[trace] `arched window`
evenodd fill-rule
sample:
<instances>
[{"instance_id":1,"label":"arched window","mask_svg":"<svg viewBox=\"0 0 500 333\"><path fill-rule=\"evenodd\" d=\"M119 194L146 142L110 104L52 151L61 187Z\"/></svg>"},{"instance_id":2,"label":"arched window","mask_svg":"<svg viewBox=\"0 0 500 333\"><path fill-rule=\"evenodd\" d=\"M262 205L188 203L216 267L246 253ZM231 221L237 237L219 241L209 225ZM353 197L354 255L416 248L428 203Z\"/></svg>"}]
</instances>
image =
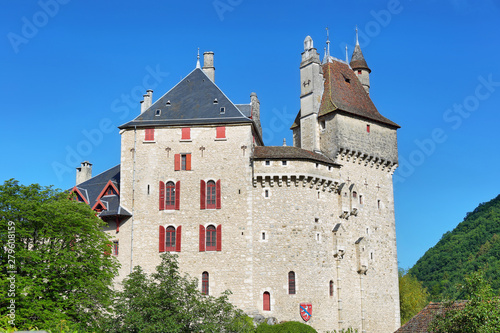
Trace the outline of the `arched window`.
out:
<instances>
[{"instance_id":1,"label":"arched window","mask_svg":"<svg viewBox=\"0 0 500 333\"><path fill-rule=\"evenodd\" d=\"M216 183L212 180L211 180L207 182L207 194L206 192L207 200L207 208L210 209L215 209L216 207Z\"/></svg>"},{"instance_id":2,"label":"arched window","mask_svg":"<svg viewBox=\"0 0 500 333\"><path fill-rule=\"evenodd\" d=\"M207 295L209 295L209 273L205 271L205 272L202 273L202 294Z\"/></svg>"},{"instance_id":3,"label":"arched window","mask_svg":"<svg viewBox=\"0 0 500 333\"><path fill-rule=\"evenodd\" d=\"M268 292L264 292L263 295L263 311L271 311L270 293Z\"/></svg>"},{"instance_id":4,"label":"arched window","mask_svg":"<svg viewBox=\"0 0 500 333\"><path fill-rule=\"evenodd\" d=\"M216 230L215 226L211 225L206 228L206 251L216 251L216 241L217 237L216 234Z\"/></svg>"},{"instance_id":5,"label":"arched window","mask_svg":"<svg viewBox=\"0 0 500 333\"><path fill-rule=\"evenodd\" d=\"M175 209L175 198L176 200L175 193L175 186L174 182L170 181L166 183L165 191L165 195L166 209Z\"/></svg>"},{"instance_id":6,"label":"arched window","mask_svg":"<svg viewBox=\"0 0 500 333\"><path fill-rule=\"evenodd\" d=\"M290 294L294 294L296 293L295 286L295 273L292 271L291 270L288 274L288 293Z\"/></svg>"},{"instance_id":7,"label":"arched window","mask_svg":"<svg viewBox=\"0 0 500 333\"><path fill-rule=\"evenodd\" d=\"M332 280L330 280L329 285L329 295L332 296L334 295L334 284Z\"/></svg>"},{"instance_id":8,"label":"arched window","mask_svg":"<svg viewBox=\"0 0 500 333\"><path fill-rule=\"evenodd\" d=\"M176 251L176 231L174 227L172 226L170 226L166 228L166 232L165 236L166 242L165 241L166 247L166 251Z\"/></svg>"}]
</instances>

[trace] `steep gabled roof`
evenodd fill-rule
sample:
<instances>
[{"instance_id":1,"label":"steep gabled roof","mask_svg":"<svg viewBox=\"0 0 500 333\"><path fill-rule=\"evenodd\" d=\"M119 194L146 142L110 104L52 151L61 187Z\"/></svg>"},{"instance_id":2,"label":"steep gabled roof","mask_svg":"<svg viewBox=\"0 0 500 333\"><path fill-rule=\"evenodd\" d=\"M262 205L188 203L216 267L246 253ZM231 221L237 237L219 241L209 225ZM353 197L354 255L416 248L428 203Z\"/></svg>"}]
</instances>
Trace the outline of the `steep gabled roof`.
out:
<instances>
[{"instance_id":1,"label":"steep gabled roof","mask_svg":"<svg viewBox=\"0 0 500 333\"><path fill-rule=\"evenodd\" d=\"M114 216L118 215L123 216L132 216L129 212L120 206L119 192L120 186L120 165L117 165L93 177L88 180L73 187L72 192L79 192L87 200L90 207L96 207L100 204L107 209L100 214L101 217L106 216ZM114 187L117 191L117 193L112 195L105 195L104 191L110 186Z\"/></svg>"},{"instance_id":2,"label":"steep gabled roof","mask_svg":"<svg viewBox=\"0 0 500 333\"><path fill-rule=\"evenodd\" d=\"M235 106L219 88L200 68L196 68L188 75L144 112L133 120L119 127L120 129L124 128L169 125L225 124L238 123L253 123L253 121ZM247 110L242 107L244 113ZM224 112L221 112L221 108L224 108Z\"/></svg>"},{"instance_id":3,"label":"steep gabled roof","mask_svg":"<svg viewBox=\"0 0 500 333\"><path fill-rule=\"evenodd\" d=\"M334 112L343 112L385 124L399 129L399 125L384 117L380 114L353 71L346 63L338 61L333 61L323 64L324 80L325 78L324 89L318 117Z\"/></svg>"},{"instance_id":4,"label":"steep gabled roof","mask_svg":"<svg viewBox=\"0 0 500 333\"><path fill-rule=\"evenodd\" d=\"M254 149L253 158L258 160L265 159L270 159L303 160L307 160L324 163L336 166L340 166L329 158L321 154L317 153L307 150L292 146L256 146Z\"/></svg>"},{"instance_id":5,"label":"steep gabled roof","mask_svg":"<svg viewBox=\"0 0 500 333\"><path fill-rule=\"evenodd\" d=\"M361 69L365 69L370 73L371 71L367 64L359 45L360 44L356 44L350 63L351 68L354 70Z\"/></svg>"}]
</instances>

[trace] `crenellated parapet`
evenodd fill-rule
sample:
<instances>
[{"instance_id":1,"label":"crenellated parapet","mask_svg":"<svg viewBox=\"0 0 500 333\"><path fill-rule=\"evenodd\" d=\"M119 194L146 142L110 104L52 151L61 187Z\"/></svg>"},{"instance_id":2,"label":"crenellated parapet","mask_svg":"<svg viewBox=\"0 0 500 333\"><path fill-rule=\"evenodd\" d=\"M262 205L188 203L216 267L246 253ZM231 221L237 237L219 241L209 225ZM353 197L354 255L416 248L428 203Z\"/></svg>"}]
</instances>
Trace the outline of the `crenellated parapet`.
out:
<instances>
[{"instance_id":1,"label":"crenellated parapet","mask_svg":"<svg viewBox=\"0 0 500 333\"><path fill-rule=\"evenodd\" d=\"M283 173L256 173L253 177L253 186L257 187L259 183L263 187L306 187L320 191L327 192L337 192L340 181L332 178L326 177L316 174L297 173L293 174Z\"/></svg>"}]
</instances>

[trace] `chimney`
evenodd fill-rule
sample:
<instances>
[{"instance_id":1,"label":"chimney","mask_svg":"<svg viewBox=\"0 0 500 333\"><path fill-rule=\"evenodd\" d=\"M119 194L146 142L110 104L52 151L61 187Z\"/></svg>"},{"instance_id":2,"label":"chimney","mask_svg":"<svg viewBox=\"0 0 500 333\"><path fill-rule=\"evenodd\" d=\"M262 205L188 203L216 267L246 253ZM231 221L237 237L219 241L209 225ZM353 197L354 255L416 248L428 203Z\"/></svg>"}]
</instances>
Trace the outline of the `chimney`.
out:
<instances>
[{"instance_id":1,"label":"chimney","mask_svg":"<svg viewBox=\"0 0 500 333\"><path fill-rule=\"evenodd\" d=\"M260 119L260 103L256 93L252 92L250 96L251 112L251 117L256 126L259 133L262 138L262 129Z\"/></svg>"},{"instance_id":2,"label":"chimney","mask_svg":"<svg viewBox=\"0 0 500 333\"><path fill-rule=\"evenodd\" d=\"M92 178L92 165L89 161L85 161L81 163L81 166L76 168L77 172L76 173L76 185L78 185Z\"/></svg>"},{"instance_id":3,"label":"chimney","mask_svg":"<svg viewBox=\"0 0 500 333\"><path fill-rule=\"evenodd\" d=\"M204 64L203 68L202 68L205 74L214 82L214 74L215 70L214 63L214 52L210 51L208 52L204 52Z\"/></svg>"},{"instance_id":4,"label":"chimney","mask_svg":"<svg viewBox=\"0 0 500 333\"><path fill-rule=\"evenodd\" d=\"M152 96L153 90L150 89L149 88L144 96L143 94L144 100L140 102L141 104L141 114L149 108L152 104Z\"/></svg>"}]
</instances>

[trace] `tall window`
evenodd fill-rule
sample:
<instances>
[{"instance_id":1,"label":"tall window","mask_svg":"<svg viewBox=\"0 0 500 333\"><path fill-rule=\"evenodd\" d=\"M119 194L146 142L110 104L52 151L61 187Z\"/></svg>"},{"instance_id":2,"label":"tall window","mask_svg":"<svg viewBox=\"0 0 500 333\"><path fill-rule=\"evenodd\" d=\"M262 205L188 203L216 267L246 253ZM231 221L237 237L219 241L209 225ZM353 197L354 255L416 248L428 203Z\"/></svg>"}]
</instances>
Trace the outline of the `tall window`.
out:
<instances>
[{"instance_id":1,"label":"tall window","mask_svg":"<svg viewBox=\"0 0 500 333\"><path fill-rule=\"evenodd\" d=\"M165 209L175 209L175 186L174 182L170 181L166 183L165 195L166 205Z\"/></svg>"},{"instance_id":2,"label":"tall window","mask_svg":"<svg viewBox=\"0 0 500 333\"><path fill-rule=\"evenodd\" d=\"M206 192L207 198L207 208L210 209L215 209L216 205L216 185L214 181L211 180L207 182L207 194Z\"/></svg>"},{"instance_id":3,"label":"tall window","mask_svg":"<svg viewBox=\"0 0 500 333\"><path fill-rule=\"evenodd\" d=\"M329 285L329 295L332 296L334 295L334 284L332 280L330 280Z\"/></svg>"},{"instance_id":4,"label":"tall window","mask_svg":"<svg viewBox=\"0 0 500 333\"><path fill-rule=\"evenodd\" d=\"M117 256L119 252L119 242L120 241L116 240L114 241L113 242L113 255Z\"/></svg>"},{"instance_id":5,"label":"tall window","mask_svg":"<svg viewBox=\"0 0 500 333\"><path fill-rule=\"evenodd\" d=\"M209 295L209 273L205 271L205 272L202 273L202 294L207 295Z\"/></svg>"},{"instance_id":6,"label":"tall window","mask_svg":"<svg viewBox=\"0 0 500 333\"><path fill-rule=\"evenodd\" d=\"M212 225L211 225L206 228L206 251L215 251L216 249L216 237L217 239L216 233L217 235L216 228Z\"/></svg>"},{"instance_id":7,"label":"tall window","mask_svg":"<svg viewBox=\"0 0 500 333\"><path fill-rule=\"evenodd\" d=\"M188 140L192 139L190 137L190 128L182 128L181 139L182 140Z\"/></svg>"},{"instance_id":8,"label":"tall window","mask_svg":"<svg viewBox=\"0 0 500 333\"><path fill-rule=\"evenodd\" d=\"M165 238L166 242L165 241L166 251L175 251L176 249L176 231L174 227L172 226L170 226L166 228Z\"/></svg>"},{"instance_id":9,"label":"tall window","mask_svg":"<svg viewBox=\"0 0 500 333\"><path fill-rule=\"evenodd\" d=\"M295 286L295 273L292 271L291 270L288 274L288 293L290 294L294 294L296 293Z\"/></svg>"},{"instance_id":10,"label":"tall window","mask_svg":"<svg viewBox=\"0 0 500 333\"><path fill-rule=\"evenodd\" d=\"M191 170L191 153L187 153L183 154L175 154L174 157L174 169L175 171L186 170Z\"/></svg>"},{"instance_id":11,"label":"tall window","mask_svg":"<svg viewBox=\"0 0 500 333\"><path fill-rule=\"evenodd\" d=\"M159 210L180 210L180 180L175 183L172 181L165 183L161 181L159 183Z\"/></svg>"},{"instance_id":12,"label":"tall window","mask_svg":"<svg viewBox=\"0 0 500 333\"><path fill-rule=\"evenodd\" d=\"M268 292L264 292L263 295L263 311L269 311L271 310L270 297L270 293Z\"/></svg>"}]
</instances>

